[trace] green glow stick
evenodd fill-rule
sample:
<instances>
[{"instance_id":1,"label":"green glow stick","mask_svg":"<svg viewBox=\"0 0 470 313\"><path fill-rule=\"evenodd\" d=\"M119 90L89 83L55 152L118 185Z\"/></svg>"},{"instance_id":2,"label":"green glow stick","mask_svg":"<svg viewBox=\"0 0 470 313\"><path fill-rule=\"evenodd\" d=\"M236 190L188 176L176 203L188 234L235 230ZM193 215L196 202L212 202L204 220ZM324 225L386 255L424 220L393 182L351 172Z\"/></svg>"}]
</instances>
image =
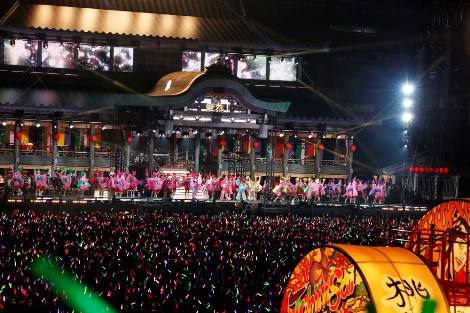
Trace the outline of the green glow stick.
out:
<instances>
[{"instance_id":1,"label":"green glow stick","mask_svg":"<svg viewBox=\"0 0 470 313\"><path fill-rule=\"evenodd\" d=\"M116 313L118 312L102 299L97 296L93 291L73 279L71 275L60 269L61 268L46 258L39 258L32 263L32 270L35 275L45 280L53 286L54 286L53 290L63 301L73 309L83 313L102 312Z\"/></svg>"}]
</instances>

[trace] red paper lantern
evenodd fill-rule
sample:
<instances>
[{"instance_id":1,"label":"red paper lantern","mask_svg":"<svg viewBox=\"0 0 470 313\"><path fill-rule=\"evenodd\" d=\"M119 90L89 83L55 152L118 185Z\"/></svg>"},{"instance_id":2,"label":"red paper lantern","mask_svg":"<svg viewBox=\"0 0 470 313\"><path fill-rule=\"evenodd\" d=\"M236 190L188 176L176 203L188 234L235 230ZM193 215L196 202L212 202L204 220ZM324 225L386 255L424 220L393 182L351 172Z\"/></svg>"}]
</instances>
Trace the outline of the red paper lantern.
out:
<instances>
[{"instance_id":1,"label":"red paper lantern","mask_svg":"<svg viewBox=\"0 0 470 313\"><path fill-rule=\"evenodd\" d=\"M132 143L133 142L133 138L129 136L128 138L127 136L127 141L128 143Z\"/></svg>"},{"instance_id":2,"label":"red paper lantern","mask_svg":"<svg viewBox=\"0 0 470 313\"><path fill-rule=\"evenodd\" d=\"M59 133L55 133L54 135L54 139L57 141L60 140L61 136Z\"/></svg>"},{"instance_id":3,"label":"red paper lantern","mask_svg":"<svg viewBox=\"0 0 470 313\"><path fill-rule=\"evenodd\" d=\"M409 169L410 174L411 173L414 173L415 171L415 169L412 165Z\"/></svg>"},{"instance_id":4,"label":"red paper lantern","mask_svg":"<svg viewBox=\"0 0 470 313\"><path fill-rule=\"evenodd\" d=\"M219 141L219 145L220 147L224 147L226 143L224 139L220 139Z\"/></svg>"},{"instance_id":5,"label":"red paper lantern","mask_svg":"<svg viewBox=\"0 0 470 313\"><path fill-rule=\"evenodd\" d=\"M320 143L318 146L318 149L322 151L326 148L325 147L324 144Z\"/></svg>"},{"instance_id":6,"label":"red paper lantern","mask_svg":"<svg viewBox=\"0 0 470 313\"><path fill-rule=\"evenodd\" d=\"M17 134L16 132L16 137L19 141L22 137L22 133L20 132L19 132Z\"/></svg>"},{"instance_id":7,"label":"red paper lantern","mask_svg":"<svg viewBox=\"0 0 470 313\"><path fill-rule=\"evenodd\" d=\"M260 146L260 142L258 141L254 141L252 144L253 148L256 149Z\"/></svg>"},{"instance_id":8,"label":"red paper lantern","mask_svg":"<svg viewBox=\"0 0 470 313\"><path fill-rule=\"evenodd\" d=\"M292 144L290 143L286 143L285 146L286 149L289 150L292 148Z\"/></svg>"},{"instance_id":9,"label":"red paper lantern","mask_svg":"<svg viewBox=\"0 0 470 313\"><path fill-rule=\"evenodd\" d=\"M425 171L425 169L422 165L419 170L420 170L420 173L424 173Z\"/></svg>"},{"instance_id":10,"label":"red paper lantern","mask_svg":"<svg viewBox=\"0 0 470 313\"><path fill-rule=\"evenodd\" d=\"M358 148L354 145L350 145L352 146L350 148L352 152L355 152L357 149Z\"/></svg>"},{"instance_id":11,"label":"red paper lantern","mask_svg":"<svg viewBox=\"0 0 470 313\"><path fill-rule=\"evenodd\" d=\"M417 166L414 168L415 172L415 173L419 173L419 167Z\"/></svg>"},{"instance_id":12,"label":"red paper lantern","mask_svg":"<svg viewBox=\"0 0 470 313\"><path fill-rule=\"evenodd\" d=\"M97 136L96 135L92 135L90 139L92 140L90 141L96 142L97 140Z\"/></svg>"},{"instance_id":13,"label":"red paper lantern","mask_svg":"<svg viewBox=\"0 0 470 313\"><path fill-rule=\"evenodd\" d=\"M446 166L444 169L444 174L448 174L449 172L449 170Z\"/></svg>"},{"instance_id":14,"label":"red paper lantern","mask_svg":"<svg viewBox=\"0 0 470 313\"><path fill-rule=\"evenodd\" d=\"M444 168L439 168L439 173L442 174L444 173Z\"/></svg>"}]
</instances>

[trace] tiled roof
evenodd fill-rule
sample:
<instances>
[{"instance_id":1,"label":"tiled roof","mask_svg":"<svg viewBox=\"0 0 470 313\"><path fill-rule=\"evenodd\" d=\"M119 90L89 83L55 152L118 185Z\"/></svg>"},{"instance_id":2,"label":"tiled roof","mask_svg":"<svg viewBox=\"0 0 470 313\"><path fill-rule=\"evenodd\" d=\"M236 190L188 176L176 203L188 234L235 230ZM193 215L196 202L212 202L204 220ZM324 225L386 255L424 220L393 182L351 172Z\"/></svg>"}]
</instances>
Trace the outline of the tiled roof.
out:
<instances>
[{"instance_id":1,"label":"tiled roof","mask_svg":"<svg viewBox=\"0 0 470 313\"><path fill-rule=\"evenodd\" d=\"M67 6L85 8L90 8L125 11L142 12L188 16L208 17L217 18L233 18L241 15L242 9L239 1L235 0L25 0L21 3L34 4L46 4L58 6Z\"/></svg>"},{"instance_id":2,"label":"tiled roof","mask_svg":"<svg viewBox=\"0 0 470 313\"><path fill-rule=\"evenodd\" d=\"M235 14L231 17L227 17L225 13L215 17L215 12L200 16L194 15L202 12L195 8L195 13L191 12L189 7L174 5L176 9L154 10L163 13L149 12L131 11L136 6L129 4L134 1L120 1L128 4L115 7L130 10L114 10L112 5L94 5L94 7L84 7L46 4L33 4L18 2L12 10L0 20L0 28L23 28L39 30L50 30L105 34L185 39L206 42L232 43L244 46L257 46L266 48L287 47L295 44L265 29L258 23ZM51 0L40 2L53 3L65 3L69 4L77 2L91 5L92 1L83 0L79 1L66 1ZM160 4L167 1L142 1L147 3ZM94 1L101 3L117 3L117 1ZM174 3L190 3L187 1L178 0ZM188 13L188 15L177 15L168 13Z\"/></svg>"}]
</instances>

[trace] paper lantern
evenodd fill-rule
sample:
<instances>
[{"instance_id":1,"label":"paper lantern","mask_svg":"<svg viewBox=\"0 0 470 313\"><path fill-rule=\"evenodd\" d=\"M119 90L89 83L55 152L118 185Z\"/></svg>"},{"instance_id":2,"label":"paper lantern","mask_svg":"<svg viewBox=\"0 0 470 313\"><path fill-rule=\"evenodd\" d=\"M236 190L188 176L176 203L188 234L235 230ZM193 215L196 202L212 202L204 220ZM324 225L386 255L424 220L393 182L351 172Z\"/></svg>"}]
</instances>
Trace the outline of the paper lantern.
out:
<instances>
[{"instance_id":1,"label":"paper lantern","mask_svg":"<svg viewBox=\"0 0 470 313\"><path fill-rule=\"evenodd\" d=\"M416 166L415 169L415 173L419 173L419 167Z\"/></svg>"},{"instance_id":2,"label":"paper lantern","mask_svg":"<svg viewBox=\"0 0 470 313\"><path fill-rule=\"evenodd\" d=\"M90 138L92 142L96 142L97 140L97 136L96 135L92 135Z\"/></svg>"},{"instance_id":3,"label":"paper lantern","mask_svg":"<svg viewBox=\"0 0 470 313\"><path fill-rule=\"evenodd\" d=\"M219 142L218 141L220 147L224 147L226 143L224 139L220 139Z\"/></svg>"},{"instance_id":4,"label":"paper lantern","mask_svg":"<svg viewBox=\"0 0 470 313\"><path fill-rule=\"evenodd\" d=\"M444 174L448 174L449 172L449 170L446 166L444 169Z\"/></svg>"},{"instance_id":5,"label":"paper lantern","mask_svg":"<svg viewBox=\"0 0 470 313\"><path fill-rule=\"evenodd\" d=\"M352 146L350 148L352 152L355 152L357 149L358 148L354 145L350 145Z\"/></svg>"},{"instance_id":6,"label":"paper lantern","mask_svg":"<svg viewBox=\"0 0 470 313\"><path fill-rule=\"evenodd\" d=\"M61 137L62 136L58 133L55 133L54 135L54 139L57 141L59 141Z\"/></svg>"},{"instance_id":7,"label":"paper lantern","mask_svg":"<svg viewBox=\"0 0 470 313\"><path fill-rule=\"evenodd\" d=\"M320 143L318 146L318 149L322 151L326 148L325 147L324 144Z\"/></svg>"},{"instance_id":8,"label":"paper lantern","mask_svg":"<svg viewBox=\"0 0 470 313\"><path fill-rule=\"evenodd\" d=\"M22 137L22 133L20 132L19 132L17 134L16 132L16 137L19 141Z\"/></svg>"},{"instance_id":9,"label":"paper lantern","mask_svg":"<svg viewBox=\"0 0 470 313\"><path fill-rule=\"evenodd\" d=\"M133 138L129 136L128 138L127 136L127 141L128 143L132 143L133 142Z\"/></svg>"},{"instance_id":10,"label":"paper lantern","mask_svg":"<svg viewBox=\"0 0 470 313\"><path fill-rule=\"evenodd\" d=\"M285 146L286 149L289 150L292 148L292 144L290 143L286 143Z\"/></svg>"},{"instance_id":11,"label":"paper lantern","mask_svg":"<svg viewBox=\"0 0 470 313\"><path fill-rule=\"evenodd\" d=\"M258 141L254 141L252 144L253 148L256 149L260 146L260 142Z\"/></svg>"},{"instance_id":12,"label":"paper lantern","mask_svg":"<svg viewBox=\"0 0 470 313\"><path fill-rule=\"evenodd\" d=\"M409 169L410 174L411 173L414 173L415 171L415 169L412 165Z\"/></svg>"}]
</instances>

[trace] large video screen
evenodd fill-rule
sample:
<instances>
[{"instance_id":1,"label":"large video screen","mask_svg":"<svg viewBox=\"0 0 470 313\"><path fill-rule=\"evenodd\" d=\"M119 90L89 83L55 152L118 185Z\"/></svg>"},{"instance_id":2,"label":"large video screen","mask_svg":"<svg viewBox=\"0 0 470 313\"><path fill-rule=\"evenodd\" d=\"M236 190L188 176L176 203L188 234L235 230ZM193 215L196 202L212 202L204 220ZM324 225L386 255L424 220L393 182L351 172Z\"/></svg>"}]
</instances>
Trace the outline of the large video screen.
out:
<instances>
[{"instance_id":1,"label":"large video screen","mask_svg":"<svg viewBox=\"0 0 470 313\"><path fill-rule=\"evenodd\" d=\"M295 81L297 76L297 66L294 58L272 57L270 65L270 75L269 79L272 80L291 81Z\"/></svg>"},{"instance_id":2,"label":"large video screen","mask_svg":"<svg viewBox=\"0 0 470 313\"><path fill-rule=\"evenodd\" d=\"M201 52L195 51L184 51L182 55L182 71L201 71Z\"/></svg>"},{"instance_id":3,"label":"large video screen","mask_svg":"<svg viewBox=\"0 0 470 313\"><path fill-rule=\"evenodd\" d=\"M110 46L94 46L85 44L81 44L78 49L78 62L81 68L85 69L94 70L109 71L110 67Z\"/></svg>"},{"instance_id":4,"label":"large video screen","mask_svg":"<svg viewBox=\"0 0 470 313\"><path fill-rule=\"evenodd\" d=\"M223 64L224 64L230 69L232 74L235 74L235 70L237 62L237 57L235 54L217 53L205 53L204 68L206 68L213 64L215 64L218 60Z\"/></svg>"},{"instance_id":5,"label":"large video screen","mask_svg":"<svg viewBox=\"0 0 470 313\"><path fill-rule=\"evenodd\" d=\"M242 59L238 60L237 75L240 78L245 79L249 79L266 80L266 56L260 56L246 55Z\"/></svg>"},{"instance_id":6,"label":"large video screen","mask_svg":"<svg viewBox=\"0 0 470 313\"><path fill-rule=\"evenodd\" d=\"M132 72L134 64L133 63L133 56L134 50L133 48L125 47L114 47L113 50L114 55L113 60L113 67L114 71L127 72Z\"/></svg>"},{"instance_id":7,"label":"large video screen","mask_svg":"<svg viewBox=\"0 0 470 313\"><path fill-rule=\"evenodd\" d=\"M75 68L74 57L74 52L75 44L71 43L49 42L47 46L43 48L42 53L42 67L65 68Z\"/></svg>"},{"instance_id":8,"label":"large video screen","mask_svg":"<svg viewBox=\"0 0 470 313\"><path fill-rule=\"evenodd\" d=\"M38 48L39 46L38 41L18 40L11 41L7 38L4 42L4 63L8 65L30 66L37 67Z\"/></svg>"}]
</instances>

